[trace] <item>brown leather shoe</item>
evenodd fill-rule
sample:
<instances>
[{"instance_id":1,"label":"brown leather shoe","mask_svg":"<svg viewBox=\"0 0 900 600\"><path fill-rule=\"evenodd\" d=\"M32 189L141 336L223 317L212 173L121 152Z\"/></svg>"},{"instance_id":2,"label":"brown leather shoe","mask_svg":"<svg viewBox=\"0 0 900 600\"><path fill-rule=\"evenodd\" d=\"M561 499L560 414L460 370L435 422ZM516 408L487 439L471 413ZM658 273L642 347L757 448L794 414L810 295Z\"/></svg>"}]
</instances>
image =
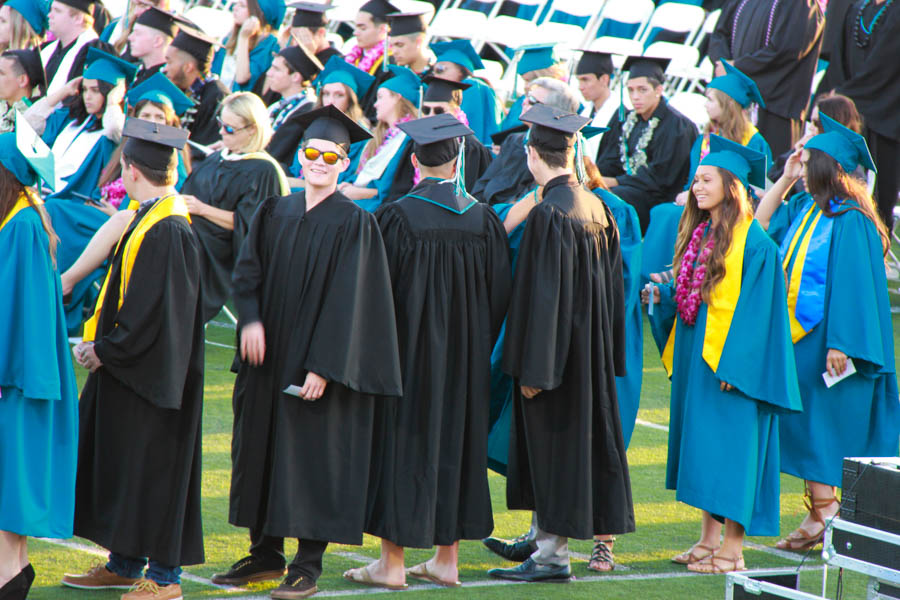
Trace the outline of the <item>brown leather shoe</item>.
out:
<instances>
[{"instance_id":1,"label":"brown leather shoe","mask_svg":"<svg viewBox=\"0 0 900 600\"><path fill-rule=\"evenodd\" d=\"M91 590L96 589L129 589L133 585L140 581L140 578L128 578L117 575L106 569L105 564L98 563L83 574L65 574L61 581L63 585L74 588Z\"/></svg>"},{"instance_id":2,"label":"brown leather shoe","mask_svg":"<svg viewBox=\"0 0 900 600\"><path fill-rule=\"evenodd\" d=\"M164 586L160 586L154 581L147 579L140 579L132 588L130 591L122 595L120 600L183 600L182 590L179 584L172 584Z\"/></svg>"}]
</instances>

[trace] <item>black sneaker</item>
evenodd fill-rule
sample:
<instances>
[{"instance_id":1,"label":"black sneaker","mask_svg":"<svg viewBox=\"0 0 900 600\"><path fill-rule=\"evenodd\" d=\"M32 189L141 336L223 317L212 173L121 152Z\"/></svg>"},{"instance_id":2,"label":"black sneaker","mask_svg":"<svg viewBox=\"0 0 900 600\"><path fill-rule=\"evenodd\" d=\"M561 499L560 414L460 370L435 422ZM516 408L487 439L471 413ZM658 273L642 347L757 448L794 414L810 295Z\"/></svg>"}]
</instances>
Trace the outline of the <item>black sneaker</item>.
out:
<instances>
[{"instance_id":1,"label":"black sneaker","mask_svg":"<svg viewBox=\"0 0 900 600\"><path fill-rule=\"evenodd\" d=\"M510 541L503 540L498 538L489 537L482 540L483 545L497 555L507 560L515 562L524 562L537 548L528 540L525 534L518 537Z\"/></svg>"},{"instance_id":2,"label":"black sneaker","mask_svg":"<svg viewBox=\"0 0 900 600\"><path fill-rule=\"evenodd\" d=\"M310 579L301 575L288 575L281 584L271 592L271 598L275 600L291 600L309 597L318 592L316 581Z\"/></svg>"},{"instance_id":3,"label":"black sneaker","mask_svg":"<svg viewBox=\"0 0 900 600\"><path fill-rule=\"evenodd\" d=\"M227 573L214 574L210 581L218 585L240 586L249 583L279 579L285 575L286 571L284 564L280 566L262 562L252 556L248 556L233 564Z\"/></svg>"}]
</instances>

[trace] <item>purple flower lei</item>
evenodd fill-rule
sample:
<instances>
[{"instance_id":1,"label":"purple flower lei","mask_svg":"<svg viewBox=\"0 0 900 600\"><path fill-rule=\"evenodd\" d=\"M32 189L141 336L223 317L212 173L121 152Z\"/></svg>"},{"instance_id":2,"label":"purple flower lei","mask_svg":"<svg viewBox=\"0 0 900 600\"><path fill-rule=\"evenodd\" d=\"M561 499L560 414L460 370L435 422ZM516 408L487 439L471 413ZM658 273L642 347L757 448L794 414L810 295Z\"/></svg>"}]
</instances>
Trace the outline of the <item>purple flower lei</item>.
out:
<instances>
[{"instance_id":1,"label":"purple flower lei","mask_svg":"<svg viewBox=\"0 0 900 600\"><path fill-rule=\"evenodd\" d=\"M703 236L708 226L708 222L704 221L699 224L692 233L691 239L683 256L676 282L676 291L675 298L678 311L685 324L694 325L697 318L702 300L701 289L706 273L706 265L714 245L714 239L712 234L703 249L698 253Z\"/></svg>"}]
</instances>

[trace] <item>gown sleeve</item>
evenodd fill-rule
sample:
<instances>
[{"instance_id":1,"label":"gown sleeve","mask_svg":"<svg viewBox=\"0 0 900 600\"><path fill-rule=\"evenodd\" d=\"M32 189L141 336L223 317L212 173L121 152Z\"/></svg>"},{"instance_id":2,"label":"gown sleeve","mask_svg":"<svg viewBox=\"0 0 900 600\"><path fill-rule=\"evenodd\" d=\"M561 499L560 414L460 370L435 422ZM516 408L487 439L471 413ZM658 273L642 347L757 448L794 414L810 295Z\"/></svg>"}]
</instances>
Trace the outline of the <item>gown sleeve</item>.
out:
<instances>
[{"instance_id":1,"label":"gown sleeve","mask_svg":"<svg viewBox=\"0 0 900 600\"><path fill-rule=\"evenodd\" d=\"M414 185L415 170L411 162L412 148L411 140L407 139L390 162L381 177L373 182L378 192L377 197L381 204L393 202L406 195Z\"/></svg>"},{"instance_id":2,"label":"gown sleeve","mask_svg":"<svg viewBox=\"0 0 900 600\"><path fill-rule=\"evenodd\" d=\"M251 220L243 243L238 254L232 276L233 290L233 298L240 322L239 333L241 327L248 324L262 321L259 298L264 274L262 253L267 236L266 225L277 198L269 198L262 203Z\"/></svg>"},{"instance_id":3,"label":"gown sleeve","mask_svg":"<svg viewBox=\"0 0 900 600\"><path fill-rule=\"evenodd\" d=\"M250 77L248 81L244 83L234 82L233 91L253 91L255 85L261 76L264 75L272 63L274 55L278 53L279 47L276 37L270 34L256 45L249 53L249 59Z\"/></svg>"},{"instance_id":4,"label":"gown sleeve","mask_svg":"<svg viewBox=\"0 0 900 600\"><path fill-rule=\"evenodd\" d=\"M675 300L675 281L673 280L665 284L651 284L659 290L660 298L660 302L655 304L652 315L648 313L648 318L651 328L652 335L660 353L662 355L670 334L675 323L677 311L677 306Z\"/></svg>"},{"instance_id":5,"label":"gown sleeve","mask_svg":"<svg viewBox=\"0 0 900 600\"><path fill-rule=\"evenodd\" d=\"M713 65L718 61L722 59L731 60L731 34L733 25L735 9L740 0L727 0L726 4L722 7L722 11L713 32L710 36L708 51L708 55Z\"/></svg>"},{"instance_id":6,"label":"gown sleeve","mask_svg":"<svg viewBox=\"0 0 900 600\"><path fill-rule=\"evenodd\" d=\"M248 168L248 177L252 177L252 181L246 191L238 202L233 213L233 233L232 238L233 256L238 256L242 245L247 235L250 224L262 200L272 197L281 196L281 188L279 174L274 166L268 160L253 159L246 161L252 163Z\"/></svg>"},{"instance_id":7,"label":"gown sleeve","mask_svg":"<svg viewBox=\"0 0 900 600\"><path fill-rule=\"evenodd\" d=\"M486 271L488 275L490 288L489 293L492 326L491 339L496 340L506 316L512 287L512 274L510 258L510 251L506 233L503 225L495 210L484 210L488 240L488 263Z\"/></svg>"}]
</instances>

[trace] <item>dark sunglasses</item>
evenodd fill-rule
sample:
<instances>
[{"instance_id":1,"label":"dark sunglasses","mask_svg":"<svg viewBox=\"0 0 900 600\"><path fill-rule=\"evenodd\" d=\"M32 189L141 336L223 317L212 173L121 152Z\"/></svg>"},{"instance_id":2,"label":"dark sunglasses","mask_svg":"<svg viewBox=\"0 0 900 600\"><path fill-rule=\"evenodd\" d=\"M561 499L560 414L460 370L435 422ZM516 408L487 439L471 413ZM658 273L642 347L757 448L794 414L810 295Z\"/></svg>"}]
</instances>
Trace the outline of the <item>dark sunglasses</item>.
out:
<instances>
[{"instance_id":1,"label":"dark sunglasses","mask_svg":"<svg viewBox=\"0 0 900 600\"><path fill-rule=\"evenodd\" d=\"M305 147L303 151L305 158L310 161L315 161L321 156L326 165L334 165L344 157L336 152L328 151L322 151L312 147Z\"/></svg>"},{"instance_id":2,"label":"dark sunglasses","mask_svg":"<svg viewBox=\"0 0 900 600\"><path fill-rule=\"evenodd\" d=\"M253 125L249 125L239 128L235 128L232 126L226 124L222 121L220 117L217 117L216 119L220 128L228 134L232 135L239 131L246 129Z\"/></svg>"},{"instance_id":3,"label":"dark sunglasses","mask_svg":"<svg viewBox=\"0 0 900 600\"><path fill-rule=\"evenodd\" d=\"M445 113L445 108L440 106L435 107L427 106L423 106L421 110L423 115L427 116L432 114L439 115Z\"/></svg>"}]
</instances>

